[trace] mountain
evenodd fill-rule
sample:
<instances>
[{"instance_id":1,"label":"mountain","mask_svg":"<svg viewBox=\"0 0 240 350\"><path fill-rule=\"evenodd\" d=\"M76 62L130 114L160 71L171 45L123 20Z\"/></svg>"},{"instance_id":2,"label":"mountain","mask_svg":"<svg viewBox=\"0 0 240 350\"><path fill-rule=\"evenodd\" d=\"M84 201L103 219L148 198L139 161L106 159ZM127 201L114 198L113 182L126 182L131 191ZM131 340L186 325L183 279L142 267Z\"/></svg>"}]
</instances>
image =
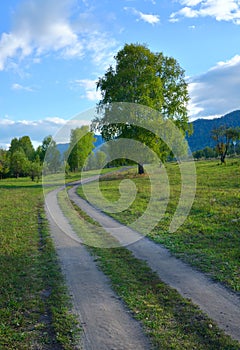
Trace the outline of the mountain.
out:
<instances>
[{"instance_id":1,"label":"mountain","mask_svg":"<svg viewBox=\"0 0 240 350\"><path fill-rule=\"evenodd\" d=\"M69 146L69 143L64 143L62 144L57 144L57 148L59 151L62 157L64 154L67 150Z\"/></svg>"},{"instance_id":2,"label":"mountain","mask_svg":"<svg viewBox=\"0 0 240 350\"><path fill-rule=\"evenodd\" d=\"M240 110L236 110L223 116L219 118L209 120L205 119L198 119L192 122L193 128L194 131L192 135L187 137L188 144L192 152L206 148L204 147L209 147L214 148L216 144L214 140L211 137L211 131L214 129L219 127L223 125L227 127L240 127ZM95 148L94 151L96 152L99 148L104 142L104 141L101 135L94 135L96 140L94 144ZM67 143L63 144L58 144L57 146L62 156L69 146L69 144Z\"/></svg>"},{"instance_id":3,"label":"mountain","mask_svg":"<svg viewBox=\"0 0 240 350\"><path fill-rule=\"evenodd\" d=\"M96 140L94 143L95 149L99 148L105 141L103 139L101 135L96 135L95 133L94 137Z\"/></svg>"},{"instance_id":4,"label":"mountain","mask_svg":"<svg viewBox=\"0 0 240 350\"><path fill-rule=\"evenodd\" d=\"M219 118L209 120L205 119L198 119L192 122L194 132L191 136L187 137L188 144L192 152L198 150L204 149L206 147L215 147L216 143L211 137L211 132L212 130L221 126L232 127L240 127L240 110L236 110L223 116Z\"/></svg>"}]
</instances>

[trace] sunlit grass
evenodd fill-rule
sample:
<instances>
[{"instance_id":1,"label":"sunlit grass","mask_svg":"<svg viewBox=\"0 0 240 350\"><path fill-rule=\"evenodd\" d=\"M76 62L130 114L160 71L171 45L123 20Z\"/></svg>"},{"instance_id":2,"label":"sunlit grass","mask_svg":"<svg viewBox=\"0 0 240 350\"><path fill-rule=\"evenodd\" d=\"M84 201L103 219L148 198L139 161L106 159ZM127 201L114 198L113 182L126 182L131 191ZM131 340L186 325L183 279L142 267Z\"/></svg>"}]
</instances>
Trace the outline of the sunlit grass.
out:
<instances>
[{"instance_id":1,"label":"sunlit grass","mask_svg":"<svg viewBox=\"0 0 240 350\"><path fill-rule=\"evenodd\" d=\"M71 315L70 310L69 300L52 242L50 238L43 208L43 197L41 185L32 182L26 179L9 179L0 181L0 194L1 200L0 223L0 349L51 349L57 346L66 349L72 349L75 342L75 335L77 334L76 319Z\"/></svg>"},{"instance_id":2,"label":"sunlit grass","mask_svg":"<svg viewBox=\"0 0 240 350\"><path fill-rule=\"evenodd\" d=\"M141 321L145 332L156 349L175 350L189 349L222 350L235 350L239 349L239 343L227 336L205 315L195 306L189 301L181 297L176 291L169 287L160 280L156 273L152 272L145 262L135 258L132 253L125 248L104 248L107 239L114 241L109 235L90 218L75 205L73 209L72 203L68 200L64 191L59 194L59 202L64 213L79 236L84 239L86 236L93 237L92 243L95 247L88 245L86 247L95 257L98 265L109 278L112 286L119 296L126 304L135 318ZM95 224L94 228L87 224ZM98 226L98 233L97 235L95 229Z\"/></svg>"},{"instance_id":3,"label":"sunlit grass","mask_svg":"<svg viewBox=\"0 0 240 350\"><path fill-rule=\"evenodd\" d=\"M240 291L240 159L229 160L226 166L219 166L217 161L206 161L196 162L197 180L196 196L192 208L183 225L175 233L169 233L169 227L177 207L181 190L181 178L178 163L168 163L166 166L169 182L170 194L165 214L156 227L149 235L155 241L163 244L175 254L220 281L224 283L236 291ZM119 188L122 179L129 178L135 183L138 190L136 198L126 210L116 213L108 214L121 222L129 225L143 215L149 202L151 185L148 175L141 177L136 175L133 170L124 174L107 176L100 181L100 188L103 196L112 202L118 200L120 195ZM96 191L98 184L90 183L85 186L95 199L93 204L101 208L102 202ZM81 186L78 191L80 195L85 196Z\"/></svg>"}]
</instances>

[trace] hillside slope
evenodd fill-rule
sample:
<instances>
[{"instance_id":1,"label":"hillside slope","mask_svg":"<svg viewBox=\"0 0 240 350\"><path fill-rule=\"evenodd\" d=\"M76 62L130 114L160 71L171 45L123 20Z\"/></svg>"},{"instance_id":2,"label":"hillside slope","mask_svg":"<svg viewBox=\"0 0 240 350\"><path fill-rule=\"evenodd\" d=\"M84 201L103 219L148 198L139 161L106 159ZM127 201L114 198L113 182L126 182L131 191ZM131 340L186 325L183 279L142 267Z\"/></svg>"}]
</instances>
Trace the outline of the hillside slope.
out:
<instances>
[{"instance_id":1,"label":"hillside slope","mask_svg":"<svg viewBox=\"0 0 240 350\"><path fill-rule=\"evenodd\" d=\"M210 120L204 119L196 119L193 123L194 134L187 138L191 151L200 150L208 146L213 147L215 146L215 142L211 137L211 130L217 128L223 125L227 127L235 127L240 126L240 110L236 110L220 118Z\"/></svg>"}]
</instances>

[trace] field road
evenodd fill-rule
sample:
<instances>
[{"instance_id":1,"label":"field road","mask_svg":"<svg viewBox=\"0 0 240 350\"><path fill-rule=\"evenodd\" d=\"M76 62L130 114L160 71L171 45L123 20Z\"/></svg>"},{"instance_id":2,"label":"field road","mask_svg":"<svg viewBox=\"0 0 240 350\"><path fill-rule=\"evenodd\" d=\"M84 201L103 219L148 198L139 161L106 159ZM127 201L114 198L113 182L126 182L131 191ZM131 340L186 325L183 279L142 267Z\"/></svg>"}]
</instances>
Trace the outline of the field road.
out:
<instances>
[{"instance_id":1,"label":"field road","mask_svg":"<svg viewBox=\"0 0 240 350\"><path fill-rule=\"evenodd\" d=\"M52 234L73 301L75 313L79 315L80 322L83 326L83 349L130 349L152 349L143 333L140 324L133 319L125 307L111 289L107 278L96 266L93 258L87 251L63 214L57 202L57 193L60 189L48 193L46 197L46 209ZM168 250L162 246L153 242L145 237L139 238L139 233L119 223L85 201L76 194L76 190L81 182L76 182L68 192L71 199L94 220L100 223L102 227L133 253L136 258L146 261L153 271L156 271L161 280L175 289L184 297L190 299L228 334L234 339L240 341L240 297L221 285L213 281L200 272L195 270L170 254ZM68 232L67 236L64 232Z\"/></svg>"},{"instance_id":2,"label":"field road","mask_svg":"<svg viewBox=\"0 0 240 350\"><path fill-rule=\"evenodd\" d=\"M68 221L64 216L57 202L57 193L60 189L48 193L46 197L46 211L50 226L51 232L70 294L72 298L74 312L78 317L83 330L79 347L85 350L143 350L151 349L151 345L143 333L140 323L133 319L129 312L110 287L109 281L105 275L97 268L93 258L88 252L71 227ZM64 234L68 231L68 235Z\"/></svg>"},{"instance_id":3,"label":"field road","mask_svg":"<svg viewBox=\"0 0 240 350\"><path fill-rule=\"evenodd\" d=\"M169 251L161 245L157 244L145 237L138 239L139 233L134 231L111 218L100 211L79 197L76 193L78 183L69 190L69 197L83 210L91 217L102 225L103 228L110 233L129 249L133 253L136 258L146 261L153 271L156 271L160 279L164 282L177 290L183 297L191 299L193 303L199 306L199 308L218 324L219 328L223 329L228 334L234 339L240 341L240 297L220 284L212 280L202 273L194 269L180 260L171 255ZM128 245L128 239L130 242L137 241Z\"/></svg>"}]
</instances>

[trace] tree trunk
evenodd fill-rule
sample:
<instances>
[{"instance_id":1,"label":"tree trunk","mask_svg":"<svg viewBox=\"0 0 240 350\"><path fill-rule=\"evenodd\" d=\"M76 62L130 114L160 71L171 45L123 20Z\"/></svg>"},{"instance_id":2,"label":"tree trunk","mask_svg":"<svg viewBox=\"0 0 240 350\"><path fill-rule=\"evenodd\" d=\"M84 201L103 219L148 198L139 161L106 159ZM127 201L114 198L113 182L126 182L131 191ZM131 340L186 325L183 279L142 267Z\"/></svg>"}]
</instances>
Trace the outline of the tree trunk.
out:
<instances>
[{"instance_id":1,"label":"tree trunk","mask_svg":"<svg viewBox=\"0 0 240 350\"><path fill-rule=\"evenodd\" d=\"M143 164L138 163L138 174L142 175L143 173L144 175L144 169Z\"/></svg>"},{"instance_id":2,"label":"tree trunk","mask_svg":"<svg viewBox=\"0 0 240 350\"><path fill-rule=\"evenodd\" d=\"M225 157L227 155L223 154L221 156L221 164L226 164Z\"/></svg>"}]
</instances>

